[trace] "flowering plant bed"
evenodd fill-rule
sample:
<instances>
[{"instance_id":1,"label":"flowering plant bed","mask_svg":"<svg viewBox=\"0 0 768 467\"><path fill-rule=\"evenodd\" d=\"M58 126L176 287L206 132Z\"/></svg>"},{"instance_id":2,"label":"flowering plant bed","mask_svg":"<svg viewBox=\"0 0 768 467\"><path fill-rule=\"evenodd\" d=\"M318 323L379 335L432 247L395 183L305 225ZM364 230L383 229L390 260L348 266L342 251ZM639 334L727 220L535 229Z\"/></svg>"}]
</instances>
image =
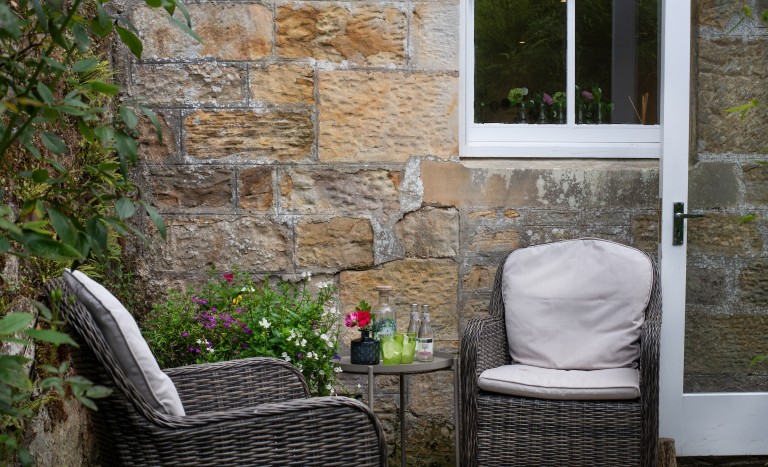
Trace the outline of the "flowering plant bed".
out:
<instances>
[{"instance_id":1,"label":"flowering plant bed","mask_svg":"<svg viewBox=\"0 0 768 467\"><path fill-rule=\"evenodd\" d=\"M315 293L310 292L308 285L312 276L306 272L298 282L265 279L258 287L248 274L237 271L223 274L212 271L209 281L203 285L169 293L165 302L155 304L145 322L143 334L162 367L172 367L195 363L203 363L258 356L276 357L292 363L303 373L313 395L326 395L332 393L339 370L337 350L339 330L337 310L334 303L336 289L331 283L319 284Z\"/></svg>"}]
</instances>

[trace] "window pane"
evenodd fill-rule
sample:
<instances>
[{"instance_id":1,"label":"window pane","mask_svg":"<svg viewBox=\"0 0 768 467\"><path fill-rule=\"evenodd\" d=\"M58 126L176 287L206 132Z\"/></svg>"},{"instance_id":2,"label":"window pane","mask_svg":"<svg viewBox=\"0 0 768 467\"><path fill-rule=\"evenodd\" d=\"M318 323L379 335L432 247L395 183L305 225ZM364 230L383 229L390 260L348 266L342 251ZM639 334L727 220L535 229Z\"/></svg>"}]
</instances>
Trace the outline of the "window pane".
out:
<instances>
[{"instance_id":1,"label":"window pane","mask_svg":"<svg viewBox=\"0 0 768 467\"><path fill-rule=\"evenodd\" d=\"M658 124L659 75L658 70L658 0L576 0L576 83L580 88L577 96L576 119L578 123Z\"/></svg>"},{"instance_id":2,"label":"window pane","mask_svg":"<svg viewBox=\"0 0 768 467\"><path fill-rule=\"evenodd\" d=\"M475 0L475 62L474 123L565 123L565 107L564 94L566 78L566 4L560 0Z\"/></svg>"}]
</instances>

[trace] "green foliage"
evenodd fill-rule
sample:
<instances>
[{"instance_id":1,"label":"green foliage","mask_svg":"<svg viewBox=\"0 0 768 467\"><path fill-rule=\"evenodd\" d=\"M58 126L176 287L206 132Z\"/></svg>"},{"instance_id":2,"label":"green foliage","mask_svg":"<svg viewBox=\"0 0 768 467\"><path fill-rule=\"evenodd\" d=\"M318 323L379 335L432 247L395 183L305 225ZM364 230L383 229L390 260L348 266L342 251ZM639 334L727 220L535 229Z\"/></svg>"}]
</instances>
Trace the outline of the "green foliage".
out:
<instances>
[{"instance_id":1,"label":"green foliage","mask_svg":"<svg viewBox=\"0 0 768 467\"><path fill-rule=\"evenodd\" d=\"M113 83L109 64L97 54L105 41L117 36L138 59L143 49L136 28L106 0L19 0L0 2L0 200L0 264L5 264L13 254L20 259L18 282L8 282L3 276L0 298L0 341L21 342L14 334L29 323L32 315L6 312L16 296L39 296L39 286L51 276L60 274L64 266L92 268L127 286L131 276L123 273L118 239L131 234L144 238L131 220L139 213L145 213L165 237L165 227L159 214L142 200L138 187L130 181L128 174L137 161L139 114L151 122L160 136L158 119L150 109L130 100L114 106L120 87ZM73 397L94 410L93 398L106 396L106 390L70 373L67 362L59 363L56 356L41 363L41 349L75 344L68 335L58 330L59 323L50 311L38 304L43 327L23 331L23 337L39 343L36 370L42 379L32 379L23 366L29 362L20 356L0 356L0 465L33 462L21 443L28 422L46 402L63 397ZM165 9L171 21L192 34L188 12L178 0L145 0L150 7ZM170 18L177 10L184 21Z\"/></svg>"},{"instance_id":2,"label":"green foliage","mask_svg":"<svg viewBox=\"0 0 768 467\"><path fill-rule=\"evenodd\" d=\"M337 312L334 302L336 290L332 284L319 284L316 293L311 293L307 286L312 277L306 275L298 284L281 280L274 283L267 278L257 288L248 274L239 272L218 275L214 269L208 282L200 288L189 288L184 292L172 291L165 302L154 305L145 325L144 335L161 365L167 367L259 356L276 357L291 362L304 374L313 395L326 395L331 393L336 383L335 373L339 371L337 351L339 329Z\"/></svg>"},{"instance_id":3,"label":"green foliage","mask_svg":"<svg viewBox=\"0 0 768 467\"><path fill-rule=\"evenodd\" d=\"M108 11L108 2L100 0L45 1L37 0L19 0L14 3L0 3L0 120L0 168L10 171L19 155L31 157L32 163L18 171L27 183L38 186L37 196L23 199L19 206L12 205L3 191L0 207L0 252L70 262L76 267L90 256L105 257L110 231L122 236L130 234L143 238L143 234L128 221L139 211L145 211L164 237L165 229L162 220L152 208L142 201L137 187L128 177L130 169L137 161L138 114L143 114L159 129L158 121L152 111L136 102L124 102L116 112L100 104L118 94L119 87L97 73L102 63L92 52L95 42L115 34L139 59L142 49L137 30L124 16ZM98 145L116 156L74 167L69 163L84 145ZM183 26L189 31L189 15L178 0L146 0L148 6L165 8L171 16L178 9L186 21Z\"/></svg>"},{"instance_id":4,"label":"green foliage","mask_svg":"<svg viewBox=\"0 0 768 467\"><path fill-rule=\"evenodd\" d=\"M9 465L16 459L24 465L31 465L31 457L22 444L27 420L31 419L40 407L54 398L50 395L42 397L35 401L29 398L36 386L28 375L26 366L33 362L23 356L2 354L0 358L0 421L2 428L0 432L0 464ZM0 319L0 342L23 344L30 344L30 339L56 346L63 344L77 346L70 336L58 330L61 323L51 309L40 303L36 303L39 313L38 321L49 327L42 329L31 329L30 326L34 319L32 313L10 313ZM69 366L68 361L56 366L42 364L40 368L46 375L39 383L38 388L45 393L54 390L60 398L69 393L89 408L96 409L92 399L107 396L110 392L107 388L95 385L82 377L68 374Z\"/></svg>"}]
</instances>

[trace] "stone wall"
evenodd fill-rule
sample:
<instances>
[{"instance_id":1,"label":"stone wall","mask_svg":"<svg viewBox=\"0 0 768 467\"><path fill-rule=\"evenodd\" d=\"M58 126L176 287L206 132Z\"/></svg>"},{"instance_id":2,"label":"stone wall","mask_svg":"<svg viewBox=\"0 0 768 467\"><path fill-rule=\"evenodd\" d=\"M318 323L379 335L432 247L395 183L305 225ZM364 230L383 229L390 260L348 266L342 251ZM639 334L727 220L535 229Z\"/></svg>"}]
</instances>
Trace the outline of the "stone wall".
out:
<instances>
[{"instance_id":1,"label":"stone wall","mask_svg":"<svg viewBox=\"0 0 768 467\"><path fill-rule=\"evenodd\" d=\"M128 97L146 97L164 122L165 139L161 142L145 127L139 176L146 195L162 213L168 225L168 240L136 249L137 268L150 296L187 281L203 280L208 266L226 270L236 265L255 274L295 276L305 271L337 283L345 312L361 299L375 301L374 284L392 284L401 328L405 325L409 302L431 303L438 350L455 352L467 319L485 314L495 268L510 249L559 239L594 236L631 244L655 254L658 238L658 161L608 160L458 160L459 0L354 1L248 1L186 2L203 44L193 42L140 2L124 0L121 7L140 29L145 42L144 61L136 62L123 49L117 52ZM764 223L738 224L735 219L747 212L765 213L767 168L752 162L768 133L725 114L721 109L766 92L752 83L764 61L764 51L742 46L744 41L760 41L750 24L728 35L718 18L739 13L733 2L702 2L697 79L696 147L691 208L711 210L713 217L690 223L691 247L689 324L688 387L701 388L710 382L725 390L732 381L752 381L747 359L766 348L768 289ZM409 378L408 453L412 465L448 465L453 458L452 374L441 372ZM391 452L396 456L398 387L394 379L378 378L376 409L386 428Z\"/></svg>"},{"instance_id":2,"label":"stone wall","mask_svg":"<svg viewBox=\"0 0 768 467\"><path fill-rule=\"evenodd\" d=\"M766 160L768 110L764 106L753 109L743 121L733 113L724 110L756 99L765 103L768 93L764 80L768 72L768 31L765 23L755 18L740 22L744 2L710 0L700 2L696 45L695 96L697 103L695 117L696 144L690 176L689 210L707 214L708 218L688 220L689 245L686 323L685 390L693 392L722 391L768 391L768 365L750 366L751 357L768 352L768 264L766 260L768 229L764 219L768 217L768 167L756 161ZM768 5L764 1L745 2L753 7L757 17ZM758 221L739 223L739 218L750 213L758 215Z\"/></svg>"}]
</instances>

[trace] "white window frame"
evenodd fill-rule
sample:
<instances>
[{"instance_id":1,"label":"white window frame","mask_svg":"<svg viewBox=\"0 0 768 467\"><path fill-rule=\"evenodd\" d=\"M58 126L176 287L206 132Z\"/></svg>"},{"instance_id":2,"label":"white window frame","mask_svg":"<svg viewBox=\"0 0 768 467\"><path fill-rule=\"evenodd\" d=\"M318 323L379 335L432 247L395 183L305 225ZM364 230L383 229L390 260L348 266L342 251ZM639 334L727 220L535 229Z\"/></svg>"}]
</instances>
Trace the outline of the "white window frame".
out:
<instances>
[{"instance_id":1,"label":"white window frame","mask_svg":"<svg viewBox=\"0 0 768 467\"><path fill-rule=\"evenodd\" d=\"M587 158L659 158L661 154L661 126L632 124L575 125L575 92L566 92L567 102L567 124L502 124L498 123L482 124L474 123L474 0L461 0L460 26L461 30L460 49L460 72L459 157L506 157ZM568 9L567 37L568 41L567 70L575 70L575 2L569 0L566 5ZM568 73L566 89L575 90L575 73Z\"/></svg>"}]
</instances>

